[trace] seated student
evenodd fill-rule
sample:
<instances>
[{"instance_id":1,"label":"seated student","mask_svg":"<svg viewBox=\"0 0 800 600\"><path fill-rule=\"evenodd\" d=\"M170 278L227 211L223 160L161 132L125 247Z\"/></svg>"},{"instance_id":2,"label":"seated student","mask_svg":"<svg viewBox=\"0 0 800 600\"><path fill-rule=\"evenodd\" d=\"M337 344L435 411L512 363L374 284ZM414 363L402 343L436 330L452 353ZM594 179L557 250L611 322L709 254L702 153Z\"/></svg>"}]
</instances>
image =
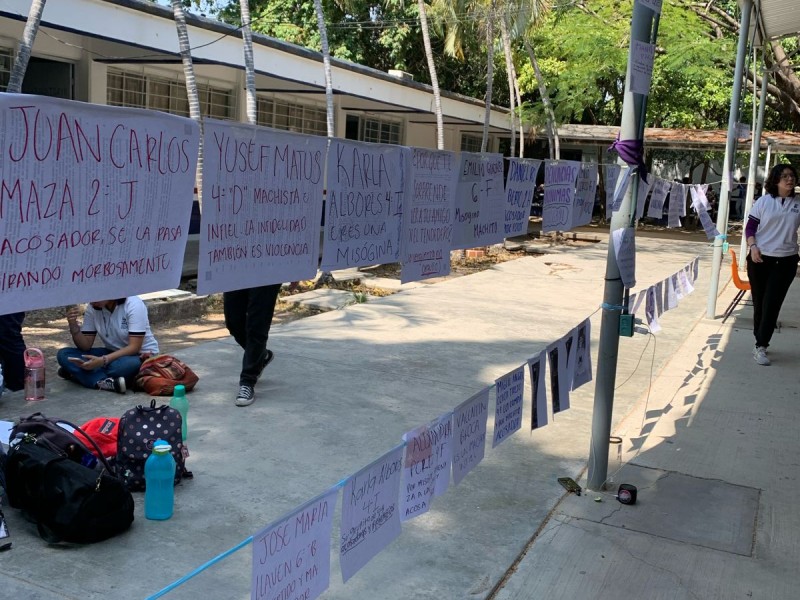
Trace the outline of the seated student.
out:
<instances>
[{"instance_id":1,"label":"seated student","mask_svg":"<svg viewBox=\"0 0 800 600\"><path fill-rule=\"evenodd\" d=\"M125 393L129 384L138 372L144 359L159 352L158 345L150 329L147 308L138 295L120 299L91 302L85 311L82 327L77 320L81 310L77 307L67 309L67 318L71 335L77 348L64 348L58 351L57 360L59 365L58 376L75 381L86 387ZM102 344L103 348L92 348L97 334Z\"/></svg>"},{"instance_id":2,"label":"seated student","mask_svg":"<svg viewBox=\"0 0 800 600\"><path fill-rule=\"evenodd\" d=\"M24 312L0 315L0 368L2 366L5 388L11 391L21 390L24 386L24 358L25 344L22 334L22 327L25 316Z\"/></svg>"}]
</instances>

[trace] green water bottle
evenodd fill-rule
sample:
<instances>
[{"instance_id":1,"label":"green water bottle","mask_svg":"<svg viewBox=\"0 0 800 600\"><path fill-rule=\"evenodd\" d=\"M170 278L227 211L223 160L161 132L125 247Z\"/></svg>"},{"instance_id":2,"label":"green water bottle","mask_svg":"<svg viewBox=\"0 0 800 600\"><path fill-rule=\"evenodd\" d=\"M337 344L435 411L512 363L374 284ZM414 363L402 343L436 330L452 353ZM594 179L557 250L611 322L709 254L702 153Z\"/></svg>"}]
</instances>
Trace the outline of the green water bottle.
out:
<instances>
[{"instance_id":1,"label":"green water bottle","mask_svg":"<svg viewBox=\"0 0 800 600\"><path fill-rule=\"evenodd\" d=\"M186 442L188 438L188 418L189 404L184 385L180 384L174 386L174 390L173 395L170 401L170 407L174 408L180 413L182 420L182 434L183 442Z\"/></svg>"}]
</instances>

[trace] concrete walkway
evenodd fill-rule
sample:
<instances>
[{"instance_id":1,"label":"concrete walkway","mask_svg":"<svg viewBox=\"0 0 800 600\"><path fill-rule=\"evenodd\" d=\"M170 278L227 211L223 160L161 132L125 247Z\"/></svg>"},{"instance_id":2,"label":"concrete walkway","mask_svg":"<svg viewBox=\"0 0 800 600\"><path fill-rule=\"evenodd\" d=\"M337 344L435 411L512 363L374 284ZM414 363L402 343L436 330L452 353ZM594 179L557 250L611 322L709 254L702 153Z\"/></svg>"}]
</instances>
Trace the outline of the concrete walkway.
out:
<instances>
[{"instance_id":1,"label":"concrete walkway","mask_svg":"<svg viewBox=\"0 0 800 600\"><path fill-rule=\"evenodd\" d=\"M608 494L596 503L592 494L566 497L556 477L580 478L587 460L594 388L590 383L572 394L572 408L533 435L523 429L496 449L487 448L485 460L461 483L436 500L429 513L404 524L402 535L346 584L341 582L337 553L332 553L330 599L482 598L613 597L634 591L640 598L730 598L750 576L754 597L782 598L796 578L798 520L785 493L798 484L796 421L788 406L797 399L795 371L799 288L795 285L773 346L774 367L757 367L750 356L749 321L705 321L710 249L706 244L637 239L637 277L641 287L664 279L699 254L701 266L697 290L662 318L656 344L645 335L621 339L614 421L631 464L614 477L639 486L639 504L623 508ZM142 598L156 592L364 466L398 444L403 433L450 410L592 315L595 368L607 244L503 263L488 271L420 287L273 328L269 343L276 356L258 386L256 404L243 410L233 406L241 352L230 337L179 353L202 377L191 397L189 446L195 479L177 486L175 516L166 523L144 520L141 494L136 494L136 519L130 532L101 544L72 548L48 547L14 509L5 510L16 545L1 557L0 596L11 598ZM18 393L2 397L0 419L12 419L38 410L79 423L99 415L117 416L147 397L82 390L49 374L49 400L28 407ZM166 598L249 598L251 552L248 546L167 594ZM718 520L708 527L693 514L700 508ZM718 306L720 314L734 292L726 288ZM696 481L718 480L722 490L710 490ZM755 534L755 556L742 540ZM640 412L647 398L644 436ZM731 588L718 587L727 573ZM338 508L333 537L338 538Z\"/></svg>"}]
</instances>

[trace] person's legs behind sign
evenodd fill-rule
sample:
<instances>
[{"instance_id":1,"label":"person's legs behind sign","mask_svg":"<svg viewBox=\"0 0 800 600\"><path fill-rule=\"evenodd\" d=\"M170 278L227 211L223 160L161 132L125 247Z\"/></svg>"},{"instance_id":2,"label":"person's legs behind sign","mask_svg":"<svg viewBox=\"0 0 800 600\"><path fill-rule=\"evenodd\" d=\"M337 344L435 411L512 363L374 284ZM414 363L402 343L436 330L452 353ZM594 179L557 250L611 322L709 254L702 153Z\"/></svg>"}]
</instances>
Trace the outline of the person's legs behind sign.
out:
<instances>
[{"instance_id":1,"label":"person's legs behind sign","mask_svg":"<svg viewBox=\"0 0 800 600\"><path fill-rule=\"evenodd\" d=\"M0 363L3 371L4 387L10 391L17 391L24 388L24 352L26 347L22 334L22 327L25 316L24 312L0 315Z\"/></svg>"},{"instance_id":2,"label":"person's legs behind sign","mask_svg":"<svg viewBox=\"0 0 800 600\"><path fill-rule=\"evenodd\" d=\"M234 403L238 406L249 406L255 399L254 387L263 370L273 359L273 353L266 348L271 323L281 284L274 284L253 288L225 292L223 296L226 327L244 352L239 380L239 390Z\"/></svg>"}]
</instances>

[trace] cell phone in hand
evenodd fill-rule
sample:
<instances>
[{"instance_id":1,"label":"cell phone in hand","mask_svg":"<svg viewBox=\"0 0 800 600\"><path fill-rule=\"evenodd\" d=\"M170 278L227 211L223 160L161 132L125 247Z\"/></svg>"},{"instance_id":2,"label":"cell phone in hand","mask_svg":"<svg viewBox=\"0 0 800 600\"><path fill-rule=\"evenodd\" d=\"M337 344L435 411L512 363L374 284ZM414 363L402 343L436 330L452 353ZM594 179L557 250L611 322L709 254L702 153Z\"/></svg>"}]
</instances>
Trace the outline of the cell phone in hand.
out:
<instances>
[{"instance_id":1,"label":"cell phone in hand","mask_svg":"<svg viewBox=\"0 0 800 600\"><path fill-rule=\"evenodd\" d=\"M86 362L86 359L85 359L78 357L68 357L68 360L77 364L82 364Z\"/></svg>"}]
</instances>

